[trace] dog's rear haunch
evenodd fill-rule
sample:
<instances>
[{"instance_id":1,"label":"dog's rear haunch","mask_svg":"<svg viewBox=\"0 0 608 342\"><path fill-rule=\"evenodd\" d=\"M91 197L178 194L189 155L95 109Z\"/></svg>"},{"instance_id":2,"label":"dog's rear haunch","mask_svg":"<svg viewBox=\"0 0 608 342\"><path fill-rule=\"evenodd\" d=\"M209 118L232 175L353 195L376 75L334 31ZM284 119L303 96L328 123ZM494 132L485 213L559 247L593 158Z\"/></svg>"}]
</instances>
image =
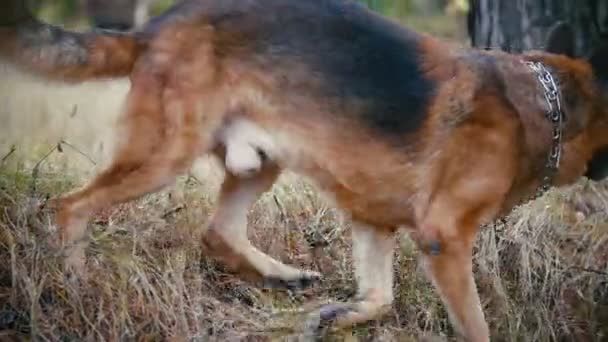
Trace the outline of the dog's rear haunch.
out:
<instances>
[{"instance_id":1,"label":"dog's rear haunch","mask_svg":"<svg viewBox=\"0 0 608 342\"><path fill-rule=\"evenodd\" d=\"M408 229L419 246L429 276L448 309L451 321L463 337L471 341L488 341L489 333L472 274L472 249L479 226L506 212L533 193L543 183L547 158L557 146L560 150L553 186L568 184L587 174L599 179L606 174L608 137L607 97L608 49L601 45L589 60L567 55L571 40L561 23L553 33L547 50L516 55L455 47L429 36L413 32L354 3L340 0L185 0L151 22L140 32L120 35L106 32L72 33L39 22L28 15L5 19L0 32L0 53L29 71L68 81L82 81L97 77L130 77L132 83L121 122L120 142L113 163L82 189L58 200L56 221L69 267L82 272L87 222L95 211L159 190L189 169L194 159L209 152L228 162L228 168L215 213L201 240L206 252L223 261L229 269L249 278L280 286L308 286L320 275L280 263L252 246L247 237L246 213L260 195L270 188L282 170L290 169L315 181L353 219L353 248L358 294L352 302L328 305L311 314L308 330L330 322L342 327L382 317L393 301L393 253L397 229ZM547 120L548 105L538 73L527 62L540 62L559 87L560 121Z\"/></svg>"}]
</instances>

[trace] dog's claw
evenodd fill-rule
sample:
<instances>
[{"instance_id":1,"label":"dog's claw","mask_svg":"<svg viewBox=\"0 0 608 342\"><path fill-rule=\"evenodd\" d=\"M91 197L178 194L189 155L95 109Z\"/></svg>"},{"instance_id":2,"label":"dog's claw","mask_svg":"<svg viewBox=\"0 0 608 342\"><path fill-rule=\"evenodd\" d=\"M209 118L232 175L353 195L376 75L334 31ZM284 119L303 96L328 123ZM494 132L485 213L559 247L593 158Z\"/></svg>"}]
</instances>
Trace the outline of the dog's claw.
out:
<instances>
[{"instance_id":1,"label":"dog's claw","mask_svg":"<svg viewBox=\"0 0 608 342\"><path fill-rule=\"evenodd\" d=\"M333 304L323 306L319 311L320 324L325 324L330 323L336 320L340 316L345 315L353 309L345 305Z\"/></svg>"},{"instance_id":2,"label":"dog's claw","mask_svg":"<svg viewBox=\"0 0 608 342\"><path fill-rule=\"evenodd\" d=\"M264 280L264 287L276 289L285 289L294 291L306 289L313 286L321 280L320 274L311 272L312 273L303 273L300 277L292 279L285 279L278 277L266 277Z\"/></svg>"},{"instance_id":3,"label":"dog's claw","mask_svg":"<svg viewBox=\"0 0 608 342\"><path fill-rule=\"evenodd\" d=\"M344 303L342 304L331 304L325 305L318 310L310 314L306 321L304 332L300 341L315 341L322 337L335 321L341 316L346 315L354 310L351 305Z\"/></svg>"}]
</instances>

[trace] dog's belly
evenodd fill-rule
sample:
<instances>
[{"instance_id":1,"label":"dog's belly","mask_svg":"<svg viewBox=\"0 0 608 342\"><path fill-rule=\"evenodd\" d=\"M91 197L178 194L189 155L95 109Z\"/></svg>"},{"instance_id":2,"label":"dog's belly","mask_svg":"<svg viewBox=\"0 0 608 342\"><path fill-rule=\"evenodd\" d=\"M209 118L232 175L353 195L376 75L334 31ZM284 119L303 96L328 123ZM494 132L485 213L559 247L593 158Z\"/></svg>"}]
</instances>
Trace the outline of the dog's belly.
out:
<instances>
[{"instance_id":1,"label":"dog's belly","mask_svg":"<svg viewBox=\"0 0 608 342\"><path fill-rule=\"evenodd\" d=\"M234 165L249 165L249 153L237 154L238 150L255 150L254 159L260 154L266 156L267 162L277 163L281 168L309 178L324 194L327 199L331 200L355 219L378 226L393 228L400 226L413 226L414 222L415 179L412 164L404 162L402 155L395 152L383 144L349 144L343 141L344 137L336 133L324 134L319 130L290 129L286 126L267 128L252 119L240 118L227 124L220 135L222 145L240 147L228 150L225 161L227 169L238 175L240 170ZM388 149L383 152L376 150L379 148ZM256 165L259 160L253 160Z\"/></svg>"},{"instance_id":2,"label":"dog's belly","mask_svg":"<svg viewBox=\"0 0 608 342\"><path fill-rule=\"evenodd\" d=\"M330 197L335 198L337 205L354 219L374 226L395 229L402 226L411 227L415 226L412 198L406 194L382 194L371 188L369 193L356 192L351 189L344 188L335 183L328 186L322 186Z\"/></svg>"}]
</instances>

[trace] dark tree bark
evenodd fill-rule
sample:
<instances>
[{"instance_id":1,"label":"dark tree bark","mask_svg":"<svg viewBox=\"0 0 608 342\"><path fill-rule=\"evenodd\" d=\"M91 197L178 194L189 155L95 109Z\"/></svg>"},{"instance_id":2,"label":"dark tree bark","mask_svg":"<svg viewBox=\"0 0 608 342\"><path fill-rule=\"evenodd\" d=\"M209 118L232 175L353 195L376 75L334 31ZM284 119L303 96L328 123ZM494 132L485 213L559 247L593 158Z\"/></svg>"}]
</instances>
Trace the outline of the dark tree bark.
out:
<instances>
[{"instance_id":1,"label":"dark tree bark","mask_svg":"<svg viewBox=\"0 0 608 342\"><path fill-rule=\"evenodd\" d=\"M608 34L608 0L470 0L471 8L468 20L468 27L472 45L481 48L495 48L512 52L519 52L532 49L543 49L550 29L560 21L569 23L575 38L574 50L577 55L582 56L587 55L598 42L599 38Z\"/></svg>"},{"instance_id":2,"label":"dark tree bark","mask_svg":"<svg viewBox=\"0 0 608 342\"><path fill-rule=\"evenodd\" d=\"M87 0L86 3L87 12L91 18L93 26L98 28L111 29L125 31L141 26L147 19L150 0Z\"/></svg>"},{"instance_id":3,"label":"dark tree bark","mask_svg":"<svg viewBox=\"0 0 608 342\"><path fill-rule=\"evenodd\" d=\"M7 26L14 25L25 20L32 17L31 13L28 9L25 1L13 0L3 0L0 4L0 26Z\"/></svg>"}]
</instances>

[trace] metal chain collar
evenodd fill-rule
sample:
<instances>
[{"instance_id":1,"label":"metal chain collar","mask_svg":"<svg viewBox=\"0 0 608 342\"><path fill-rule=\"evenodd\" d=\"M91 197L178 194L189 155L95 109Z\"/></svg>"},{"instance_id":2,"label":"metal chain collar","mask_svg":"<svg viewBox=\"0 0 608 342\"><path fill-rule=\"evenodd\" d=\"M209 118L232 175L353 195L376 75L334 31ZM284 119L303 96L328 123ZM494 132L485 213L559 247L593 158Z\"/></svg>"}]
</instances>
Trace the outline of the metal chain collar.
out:
<instances>
[{"instance_id":1,"label":"metal chain collar","mask_svg":"<svg viewBox=\"0 0 608 342\"><path fill-rule=\"evenodd\" d=\"M550 71L540 62L535 62L525 61L524 63L536 73L538 79L544 90L544 96L549 110L545 113L545 117L552 123L552 145L545 166L545 174L540 185L537 189L534 195L530 196L527 201L522 201L521 204L535 200L545 194L551 187L555 176L559 169L562 151L562 144L564 113L562 107L562 100L559 88L555 79ZM506 223L506 218L502 217L496 221Z\"/></svg>"},{"instance_id":2,"label":"metal chain collar","mask_svg":"<svg viewBox=\"0 0 608 342\"><path fill-rule=\"evenodd\" d=\"M537 75L538 80L544 89L544 96L549 109L544 116L552 123L552 144L550 152L546 162L546 173L541 184L536 193L530 200L536 199L543 195L552 185L553 180L559 169L561 159L564 113L562 107L562 100L559 88L551 72L540 62L525 62Z\"/></svg>"}]
</instances>

